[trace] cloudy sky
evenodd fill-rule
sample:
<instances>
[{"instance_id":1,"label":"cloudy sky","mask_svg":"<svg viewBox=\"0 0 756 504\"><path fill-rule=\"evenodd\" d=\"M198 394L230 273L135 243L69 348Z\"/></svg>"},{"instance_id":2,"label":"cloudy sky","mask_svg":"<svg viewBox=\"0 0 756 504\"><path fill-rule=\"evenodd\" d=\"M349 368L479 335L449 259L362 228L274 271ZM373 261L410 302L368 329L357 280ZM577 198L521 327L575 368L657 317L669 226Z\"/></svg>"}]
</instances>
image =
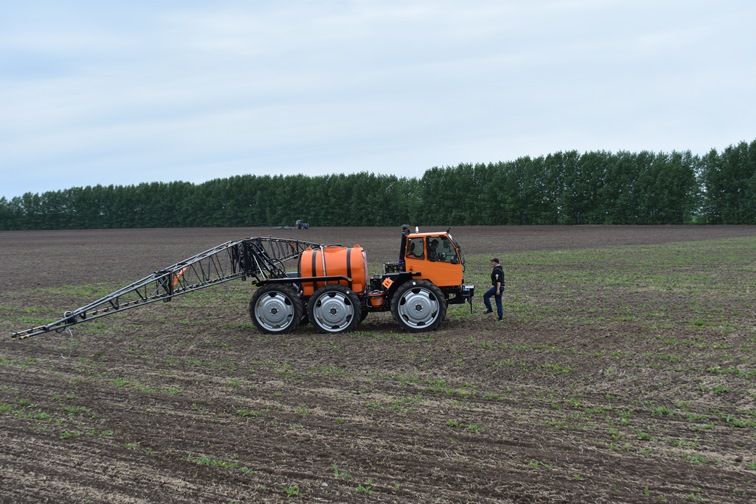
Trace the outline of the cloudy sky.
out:
<instances>
[{"instance_id":1,"label":"cloudy sky","mask_svg":"<svg viewBox=\"0 0 756 504\"><path fill-rule=\"evenodd\" d=\"M416 176L433 166L505 160L567 149L691 150L698 153L756 137L756 1L533 0L524 1L205 1L55 1L2 2L0 13L0 197L80 185L186 180L196 182L236 174L313 174L364 171Z\"/></svg>"}]
</instances>

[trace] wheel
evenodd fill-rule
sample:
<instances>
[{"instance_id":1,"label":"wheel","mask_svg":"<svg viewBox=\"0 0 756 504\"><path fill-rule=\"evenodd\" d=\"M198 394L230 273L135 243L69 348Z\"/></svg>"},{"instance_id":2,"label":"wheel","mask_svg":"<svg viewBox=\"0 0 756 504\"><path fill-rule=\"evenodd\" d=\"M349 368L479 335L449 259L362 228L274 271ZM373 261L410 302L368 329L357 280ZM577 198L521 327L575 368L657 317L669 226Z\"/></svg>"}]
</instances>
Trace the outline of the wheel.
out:
<instances>
[{"instance_id":1,"label":"wheel","mask_svg":"<svg viewBox=\"0 0 756 504\"><path fill-rule=\"evenodd\" d=\"M360 300L355 293L346 287L337 285L330 285L317 290L309 300L308 305L308 317L311 323L321 332L338 333L354 329L360 323L361 311Z\"/></svg>"},{"instance_id":2,"label":"wheel","mask_svg":"<svg viewBox=\"0 0 756 504\"><path fill-rule=\"evenodd\" d=\"M391 309L394 319L405 329L412 332L430 331L436 329L445 316L446 302L442 292L438 287L427 281L409 281L398 288L391 301Z\"/></svg>"},{"instance_id":3,"label":"wheel","mask_svg":"<svg viewBox=\"0 0 756 504\"><path fill-rule=\"evenodd\" d=\"M299 324L304 312L304 305L296 290L292 286L279 284L268 284L257 289L250 302L249 310L252 321L261 332L271 334L287 333L293 331Z\"/></svg>"}]
</instances>

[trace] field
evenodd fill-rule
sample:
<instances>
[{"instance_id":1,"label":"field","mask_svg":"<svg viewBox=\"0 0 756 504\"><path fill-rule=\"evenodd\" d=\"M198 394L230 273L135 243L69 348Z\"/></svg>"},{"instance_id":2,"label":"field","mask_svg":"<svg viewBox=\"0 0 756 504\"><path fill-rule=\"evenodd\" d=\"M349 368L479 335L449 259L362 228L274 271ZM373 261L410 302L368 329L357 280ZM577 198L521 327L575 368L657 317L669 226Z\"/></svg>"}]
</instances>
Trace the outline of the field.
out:
<instances>
[{"instance_id":1,"label":"field","mask_svg":"<svg viewBox=\"0 0 756 504\"><path fill-rule=\"evenodd\" d=\"M465 306L453 306L439 332L416 334L399 332L388 314L370 315L355 334L320 335L306 325L293 334L275 337L256 333L246 312L252 286L241 281L75 327L73 334L49 334L22 341L10 340L9 332L48 321L123 284L224 240L253 235L300 236L308 240L361 244L367 248L373 273L397 254L398 229L332 228L306 231L252 229L0 232L0 502L363 502L756 502L756 252L756 227L543 227L469 227L452 230L467 255L466 281L478 285L474 314ZM480 298L488 282L488 258L500 256L507 270L506 316L502 324L483 314Z\"/></svg>"}]
</instances>

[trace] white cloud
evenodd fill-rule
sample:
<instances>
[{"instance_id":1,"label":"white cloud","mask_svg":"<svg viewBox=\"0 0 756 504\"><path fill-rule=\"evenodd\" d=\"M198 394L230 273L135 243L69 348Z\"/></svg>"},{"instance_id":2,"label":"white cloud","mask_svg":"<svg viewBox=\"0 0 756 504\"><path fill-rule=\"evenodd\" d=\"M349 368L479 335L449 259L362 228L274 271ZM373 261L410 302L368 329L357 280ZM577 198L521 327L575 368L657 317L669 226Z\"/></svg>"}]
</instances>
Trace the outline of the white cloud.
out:
<instances>
[{"instance_id":1,"label":"white cloud","mask_svg":"<svg viewBox=\"0 0 756 504\"><path fill-rule=\"evenodd\" d=\"M749 2L550 1L522 2L424 2L309 2L131 3L114 7L90 3L29 7L17 4L0 23L0 196L93 183L132 183L144 180L206 179L238 173L317 173L364 170L419 175L430 166L469 161L494 161L564 149L691 149L700 152L752 137L755 131L756 39L748 22L756 10Z\"/></svg>"}]
</instances>

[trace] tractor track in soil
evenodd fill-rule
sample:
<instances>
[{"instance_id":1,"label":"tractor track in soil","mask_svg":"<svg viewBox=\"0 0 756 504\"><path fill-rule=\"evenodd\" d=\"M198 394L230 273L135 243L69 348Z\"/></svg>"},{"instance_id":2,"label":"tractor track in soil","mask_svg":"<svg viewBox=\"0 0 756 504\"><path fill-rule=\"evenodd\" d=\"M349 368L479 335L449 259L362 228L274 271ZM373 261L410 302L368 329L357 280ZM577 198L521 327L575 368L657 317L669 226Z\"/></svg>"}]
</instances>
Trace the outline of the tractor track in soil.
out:
<instances>
[{"instance_id":1,"label":"tractor track in soil","mask_svg":"<svg viewBox=\"0 0 756 504\"><path fill-rule=\"evenodd\" d=\"M753 412L753 308L744 292L755 273L737 237L756 237L756 226L528 227L463 227L452 231L468 256L513 254L511 275L512 313L499 325L479 313L453 312L436 333L414 335L397 331L388 314L372 314L355 334L322 335L305 326L290 335L275 337L255 333L245 313L249 286L242 283L77 327L73 335L57 334L0 343L0 502L364 502L752 502L756 497L754 426L732 427ZM399 237L396 228L329 228L308 230L228 229L0 232L0 272L6 281L0 295L0 330L4 333L84 302L81 286L125 283L225 240L249 236L277 236L364 245L372 268L393 258ZM731 292L708 286L711 263L675 265L673 275L688 275L708 289L694 294L673 283L661 290L623 279L643 274L612 253L599 252L603 264L577 258L560 264L567 278L550 285L551 265L517 257L517 252L614 248L627 254L628 246L729 239L734 267L717 269L716 280L732 284ZM570 282L584 281L595 269L618 275L615 283L577 291ZM695 296L711 300L706 317L690 310ZM628 306L638 306L644 317L628 316Z\"/></svg>"}]
</instances>

